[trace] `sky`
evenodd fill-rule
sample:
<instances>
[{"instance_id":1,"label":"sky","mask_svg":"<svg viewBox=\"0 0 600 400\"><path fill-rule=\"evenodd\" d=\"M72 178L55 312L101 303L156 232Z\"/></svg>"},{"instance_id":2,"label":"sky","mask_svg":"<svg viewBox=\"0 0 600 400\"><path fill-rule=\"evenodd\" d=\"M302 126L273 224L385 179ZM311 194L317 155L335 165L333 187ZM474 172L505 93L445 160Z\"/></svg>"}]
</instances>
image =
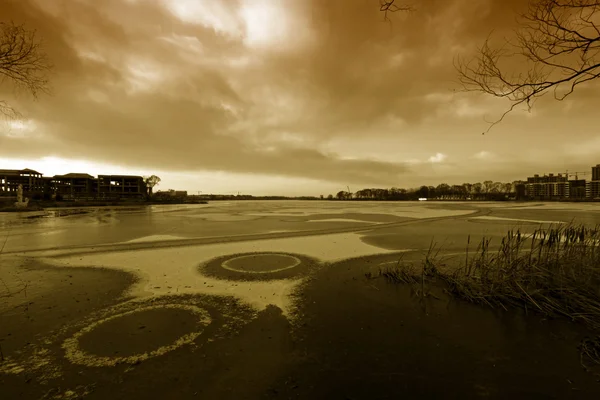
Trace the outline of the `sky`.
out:
<instances>
[{"instance_id":1,"label":"sky","mask_svg":"<svg viewBox=\"0 0 600 400\"><path fill-rule=\"evenodd\" d=\"M509 37L517 26L515 17L528 3L523 0L418 0L412 13L393 13L386 22L375 0L0 0L0 19L35 29L53 66L50 78L51 92L36 99L1 80L0 97L23 113L23 120L0 120L0 168L33 168L46 175L69 173L158 175L162 180L157 188L206 193L269 195L329 195L348 188L403 187L485 181L511 181L538 174L589 170L600 161L599 113L600 87L592 81L560 103L550 95L538 100L531 112L519 108L483 136L489 121L498 118L511 104L482 94L461 92L453 62L455 56L472 57L492 30L496 38Z\"/></svg>"}]
</instances>

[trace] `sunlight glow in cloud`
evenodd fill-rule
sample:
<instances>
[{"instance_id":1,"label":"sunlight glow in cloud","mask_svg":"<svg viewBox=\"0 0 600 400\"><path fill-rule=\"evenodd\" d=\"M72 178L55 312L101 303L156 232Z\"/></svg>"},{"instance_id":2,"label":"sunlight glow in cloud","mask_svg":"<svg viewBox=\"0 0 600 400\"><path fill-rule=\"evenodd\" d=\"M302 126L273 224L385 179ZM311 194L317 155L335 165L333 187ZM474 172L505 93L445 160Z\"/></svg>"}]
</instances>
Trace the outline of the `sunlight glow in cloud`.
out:
<instances>
[{"instance_id":1,"label":"sunlight glow in cloud","mask_svg":"<svg viewBox=\"0 0 600 400\"><path fill-rule=\"evenodd\" d=\"M13 121L9 121L5 123L0 123L0 137L3 136L14 139L24 138L28 138L41 135L37 130L37 126L34 120L15 120Z\"/></svg>"},{"instance_id":2,"label":"sunlight glow in cloud","mask_svg":"<svg viewBox=\"0 0 600 400\"><path fill-rule=\"evenodd\" d=\"M248 46L259 47L269 45L278 40L284 40L288 33L287 26L287 17L283 9L283 6L279 3L266 0L247 1L241 10L241 14L244 20L246 28L246 36L245 41Z\"/></svg>"},{"instance_id":3,"label":"sunlight glow in cloud","mask_svg":"<svg viewBox=\"0 0 600 400\"><path fill-rule=\"evenodd\" d=\"M432 163L440 163L447 159L447 155L438 152L433 156L429 157L428 161Z\"/></svg>"},{"instance_id":4,"label":"sunlight glow in cloud","mask_svg":"<svg viewBox=\"0 0 600 400\"><path fill-rule=\"evenodd\" d=\"M222 0L205 0L201 1L195 0L164 0L167 9L174 15L183 21L194 24L198 24L213 29L217 32L233 36L238 36L242 33L238 21L236 21L236 16Z\"/></svg>"},{"instance_id":5,"label":"sunlight glow in cloud","mask_svg":"<svg viewBox=\"0 0 600 400\"><path fill-rule=\"evenodd\" d=\"M480 160L489 160L494 158L494 154L490 152L486 151L481 151L477 153L473 156L473 157Z\"/></svg>"},{"instance_id":6,"label":"sunlight glow in cloud","mask_svg":"<svg viewBox=\"0 0 600 400\"><path fill-rule=\"evenodd\" d=\"M6 169L22 169L27 168L35 170L41 173L45 176L51 176L72 173L87 173L95 176L101 174L123 174L150 175L149 171L133 168L125 168L113 165L92 162L84 160L68 159L53 156L49 156L36 160L30 160L15 158L4 158L0 157L0 165Z\"/></svg>"}]
</instances>

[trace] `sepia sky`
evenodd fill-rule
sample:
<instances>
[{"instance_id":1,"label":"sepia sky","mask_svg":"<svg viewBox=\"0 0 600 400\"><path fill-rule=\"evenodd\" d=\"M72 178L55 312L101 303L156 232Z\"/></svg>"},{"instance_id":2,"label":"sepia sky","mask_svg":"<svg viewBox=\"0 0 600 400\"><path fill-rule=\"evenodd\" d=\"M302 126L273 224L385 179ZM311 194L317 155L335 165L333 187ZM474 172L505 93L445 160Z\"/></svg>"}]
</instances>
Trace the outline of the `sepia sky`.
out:
<instances>
[{"instance_id":1,"label":"sepia sky","mask_svg":"<svg viewBox=\"0 0 600 400\"><path fill-rule=\"evenodd\" d=\"M484 95L459 93L453 58L458 54L469 57L493 29L496 38L512 34L516 15L527 2L523 0L418 0L412 14L390 14L391 23L384 22L376 0L0 0L0 20L11 20L36 30L54 67L51 77L52 93L35 100L6 81L0 84L0 96L24 113L26 121L0 121L0 168L33 168L47 175L69 172L155 174L163 179L157 189L180 189L192 192L303 195L325 195L349 188L354 191L367 187L413 187L425 184L476 182L486 180L513 181L535 173L587 171L600 160L599 84L582 85L569 99L558 103L550 95L539 100L531 113L519 109L483 136L488 121L499 117L510 104Z\"/></svg>"}]
</instances>

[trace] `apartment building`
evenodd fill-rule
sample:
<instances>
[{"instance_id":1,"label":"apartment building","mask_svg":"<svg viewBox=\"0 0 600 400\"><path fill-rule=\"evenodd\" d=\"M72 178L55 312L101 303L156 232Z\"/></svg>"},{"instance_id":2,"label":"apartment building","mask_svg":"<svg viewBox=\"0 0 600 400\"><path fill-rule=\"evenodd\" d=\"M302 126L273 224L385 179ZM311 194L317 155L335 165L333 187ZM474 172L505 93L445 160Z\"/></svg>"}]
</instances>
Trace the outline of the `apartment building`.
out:
<instances>
[{"instance_id":1,"label":"apartment building","mask_svg":"<svg viewBox=\"0 0 600 400\"><path fill-rule=\"evenodd\" d=\"M600 164L596 164L598 165L592 167L592 181L600 181Z\"/></svg>"},{"instance_id":2,"label":"apartment building","mask_svg":"<svg viewBox=\"0 0 600 400\"><path fill-rule=\"evenodd\" d=\"M60 195L64 200L89 199L109 199L113 200L130 199L142 199L146 193L146 186L143 177L130 175L100 175L96 178L86 173L71 173L49 177L45 177L40 173L31 169L15 170L2 169L0 173L0 196L16 196L18 186L22 184L24 195L31 197L35 195L50 194Z\"/></svg>"},{"instance_id":3,"label":"apartment building","mask_svg":"<svg viewBox=\"0 0 600 400\"><path fill-rule=\"evenodd\" d=\"M568 177L561 174L556 175L552 174L541 176L536 174L532 177L528 177L525 185L526 197L537 199L558 198L564 198L569 197L569 189L570 187Z\"/></svg>"},{"instance_id":4,"label":"apartment building","mask_svg":"<svg viewBox=\"0 0 600 400\"><path fill-rule=\"evenodd\" d=\"M43 191L45 183L43 179L42 174L36 171L27 168L22 170L14 170L4 169L0 170L0 195L9 196L16 196L17 190L19 185L22 185L25 195L29 195L32 193Z\"/></svg>"},{"instance_id":5,"label":"apartment building","mask_svg":"<svg viewBox=\"0 0 600 400\"><path fill-rule=\"evenodd\" d=\"M542 176L536 175L527 178L525 185L525 197L531 199L557 199L561 198L574 200L579 199L600 199L600 164L592 167L592 178L590 182L583 179L578 179L568 180L569 174L560 174L556 175L552 174Z\"/></svg>"},{"instance_id":6,"label":"apartment building","mask_svg":"<svg viewBox=\"0 0 600 400\"><path fill-rule=\"evenodd\" d=\"M569 180L569 199L584 199L587 197L586 193L587 189L586 180L584 179L577 179L575 180Z\"/></svg>"},{"instance_id":7,"label":"apartment building","mask_svg":"<svg viewBox=\"0 0 600 400\"><path fill-rule=\"evenodd\" d=\"M90 175L85 173L70 173L63 175L55 175L50 181L49 185L51 193L59 194L65 199L84 199L95 198L97 194L97 179Z\"/></svg>"},{"instance_id":8,"label":"apartment building","mask_svg":"<svg viewBox=\"0 0 600 400\"><path fill-rule=\"evenodd\" d=\"M595 165L597 166L592 166L592 174L591 181L586 182L586 198L592 200L600 200L600 164Z\"/></svg>"},{"instance_id":9,"label":"apartment building","mask_svg":"<svg viewBox=\"0 0 600 400\"><path fill-rule=\"evenodd\" d=\"M97 181L97 190L99 198L109 198L130 199L143 198L146 193L146 186L143 177L130 175L99 175Z\"/></svg>"}]
</instances>

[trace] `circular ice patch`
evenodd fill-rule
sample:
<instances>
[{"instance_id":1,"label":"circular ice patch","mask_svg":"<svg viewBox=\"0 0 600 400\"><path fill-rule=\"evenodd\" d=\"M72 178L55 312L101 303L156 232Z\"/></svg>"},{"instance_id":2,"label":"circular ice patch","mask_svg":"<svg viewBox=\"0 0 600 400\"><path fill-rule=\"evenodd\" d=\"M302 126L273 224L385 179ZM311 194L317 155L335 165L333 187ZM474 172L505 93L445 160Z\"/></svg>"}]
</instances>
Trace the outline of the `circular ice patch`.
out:
<instances>
[{"instance_id":1,"label":"circular ice patch","mask_svg":"<svg viewBox=\"0 0 600 400\"><path fill-rule=\"evenodd\" d=\"M211 260L200 265L199 270L202 274L220 279L245 281L252 280L267 280L296 278L307 274L311 269L320 263L316 260L302 255L273 252L258 252L254 253L247 253L222 256Z\"/></svg>"},{"instance_id":2,"label":"circular ice patch","mask_svg":"<svg viewBox=\"0 0 600 400\"><path fill-rule=\"evenodd\" d=\"M102 319L93 322L77 332L70 338L64 341L62 346L65 351L65 355L67 359L76 364L91 366L113 366L120 363L127 363L134 364L148 359L154 357L159 356L176 349L184 345L191 343L202 334L204 328L212 322L210 315L207 311L196 306L185 304L162 304L142 307L129 311L111 315ZM89 353L82 349L80 343L81 338L103 324L138 313L158 309L175 309L184 310L190 312L196 316L196 325L193 332L181 336L171 343L147 352L126 356L100 356Z\"/></svg>"},{"instance_id":3,"label":"circular ice patch","mask_svg":"<svg viewBox=\"0 0 600 400\"><path fill-rule=\"evenodd\" d=\"M295 256L283 254L278 254L264 253L266 254L256 253L258 254L253 254L238 256L224 261L221 265L225 269L236 272L258 274L265 274L279 272L294 268L301 264L301 260Z\"/></svg>"}]
</instances>

